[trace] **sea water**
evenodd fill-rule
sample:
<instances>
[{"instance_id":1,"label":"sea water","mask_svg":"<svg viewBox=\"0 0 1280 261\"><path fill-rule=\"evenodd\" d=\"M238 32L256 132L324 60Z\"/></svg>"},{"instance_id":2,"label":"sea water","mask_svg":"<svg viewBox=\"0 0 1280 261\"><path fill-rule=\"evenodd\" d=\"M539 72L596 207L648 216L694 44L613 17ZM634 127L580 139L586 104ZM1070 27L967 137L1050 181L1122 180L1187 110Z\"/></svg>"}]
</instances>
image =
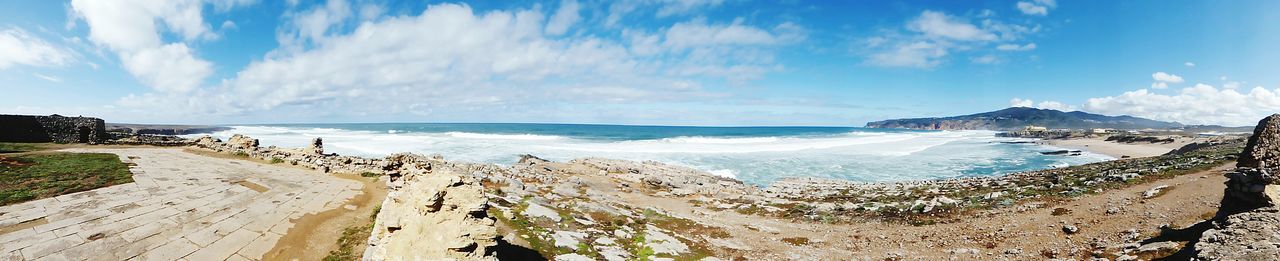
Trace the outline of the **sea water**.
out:
<instances>
[{"instance_id":1,"label":"sea water","mask_svg":"<svg viewBox=\"0 0 1280 261\"><path fill-rule=\"evenodd\" d=\"M360 156L379 157L399 152L443 155L446 159L473 162L500 164L514 164L521 154L529 154L549 160L564 161L582 157L599 157L634 160L652 160L691 167L762 186L784 177L814 177L869 182L921 180L1000 175L1017 172L1069 166L1113 159L1107 156L1086 152L1079 156L1042 155L1038 152L1062 149L1039 144L1018 142L1031 140L995 137L992 131L929 131L876 129L845 127L701 127L558 124L422 123L384 123L380 124L305 124L232 126L230 130L213 133L215 137L226 139L233 134L243 134L259 139L263 146L304 147L314 136L323 138L326 152Z\"/></svg>"}]
</instances>

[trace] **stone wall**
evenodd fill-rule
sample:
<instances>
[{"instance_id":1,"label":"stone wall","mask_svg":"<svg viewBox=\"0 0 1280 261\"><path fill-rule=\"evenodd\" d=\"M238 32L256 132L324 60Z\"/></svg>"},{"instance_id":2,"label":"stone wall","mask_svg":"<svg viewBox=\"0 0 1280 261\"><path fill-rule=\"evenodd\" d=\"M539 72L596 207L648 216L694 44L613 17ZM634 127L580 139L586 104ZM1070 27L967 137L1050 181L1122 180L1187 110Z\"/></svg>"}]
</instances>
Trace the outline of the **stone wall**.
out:
<instances>
[{"instance_id":1,"label":"stone wall","mask_svg":"<svg viewBox=\"0 0 1280 261\"><path fill-rule=\"evenodd\" d=\"M1276 206L1280 198L1280 185L1276 185L1277 179L1274 175L1280 165L1280 114L1274 114L1260 121L1238 160L1237 169L1226 174L1228 178L1219 210L1214 220L1213 228L1204 232L1193 248L1197 251L1195 260L1274 260L1280 256L1280 218L1280 211Z\"/></svg>"},{"instance_id":2,"label":"stone wall","mask_svg":"<svg viewBox=\"0 0 1280 261\"><path fill-rule=\"evenodd\" d=\"M105 129L105 123L102 119L87 117L67 117L54 114L49 116L11 115L0 115L0 141L15 142L45 142L68 143L86 143L95 144L107 141L110 137Z\"/></svg>"}]
</instances>

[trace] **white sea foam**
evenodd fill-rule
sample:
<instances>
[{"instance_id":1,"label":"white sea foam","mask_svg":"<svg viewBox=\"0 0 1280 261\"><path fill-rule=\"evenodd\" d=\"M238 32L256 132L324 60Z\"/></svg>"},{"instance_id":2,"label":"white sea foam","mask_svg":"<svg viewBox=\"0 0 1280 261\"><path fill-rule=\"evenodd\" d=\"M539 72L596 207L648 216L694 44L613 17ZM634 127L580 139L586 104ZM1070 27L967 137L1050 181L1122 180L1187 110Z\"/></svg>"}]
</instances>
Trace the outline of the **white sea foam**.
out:
<instances>
[{"instance_id":1,"label":"white sea foam","mask_svg":"<svg viewBox=\"0 0 1280 261\"><path fill-rule=\"evenodd\" d=\"M560 136L525 134L487 134L481 133L459 132L446 132L445 134L456 138L479 139L513 140L557 140L565 138Z\"/></svg>"},{"instance_id":2,"label":"white sea foam","mask_svg":"<svg viewBox=\"0 0 1280 261\"><path fill-rule=\"evenodd\" d=\"M981 131L901 132L854 132L843 134L802 136L742 137L690 136L643 140L600 140L536 134L499 134L464 132L359 131L327 128L263 126L238 126L212 135L225 139L234 134L243 134L259 139L264 146L303 147L314 137L324 137L326 151L347 155L378 157L398 152L410 152L441 155L454 160L506 164L514 163L520 154L532 154L546 159L562 161L591 156L635 160L653 160L703 169L717 175L740 179L752 184L766 184L783 177L800 176L871 181L920 180L1006 173L1011 171L1072 165L1103 160L1105 156L1089 153L1079 157L1048 158L1036 152L1053 148L1031 144L1001 144L1011 139L993 137L993 132Z\"/></svg>"},{"instance_id":3,"label":"white sea foam","mask_svg":"<svg viewBox=\"0 0 1280 261\"><path fill-rule=\"evenodd\" d=\"M718 176L728 178L735 179L737 178L734 171L729 169L717 169L713 170L710 170L707 172Z\"/></svg>"}]
</instances>

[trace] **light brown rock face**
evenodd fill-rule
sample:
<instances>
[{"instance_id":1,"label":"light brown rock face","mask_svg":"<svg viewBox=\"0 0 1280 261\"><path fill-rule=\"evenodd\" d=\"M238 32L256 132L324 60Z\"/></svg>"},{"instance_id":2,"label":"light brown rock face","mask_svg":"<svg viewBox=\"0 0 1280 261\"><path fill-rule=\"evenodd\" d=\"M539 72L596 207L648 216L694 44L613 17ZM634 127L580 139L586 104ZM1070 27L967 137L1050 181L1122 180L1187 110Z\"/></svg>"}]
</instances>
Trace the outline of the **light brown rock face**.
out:
<instances>
[{"instance_id":1,"label":"light brown rock face","mask_svg":"<svg viewBox=\"0 0 1280 261\"><path fill-rule=\"evenodd\" d=\"M390 190L377 217L372 235L369 240L369 246L363 256L364 260L493 260L494 256L487 256L489 248L496 245L497 232L493 220L487 216L488 201L478 181L471 177L464 177L456 171L433 159L411 154L396 154L387 158Z\"/></svg>"},{"instance_id":2,"label":"light brown rock face","mask_svg":"<svg viewBox=\"0 0 1280 261\"><path fill-rule=\"evenodd\" d=\"M278 159L282 162L307 167L327 172L360 173L385 173L388 178L389 192L376 219L372 234L368 240L369 246L363 256L363 260L494 260L490 248L496 245L497 233L494 220L487 215L489 203L479 182L475 177L462 175L491 166L472 164L453 164L438 158L405 153L392 155L381 159L372 159L323 153L322 144L319 138L314 139L310 147L301 149L287 149L273 147L258 147L257 140L243 135L234 135L225 143L208 136L197 138L194 145L224 153L240 154L252 158L267 160Z\"/></svg>"},{"instance_id":3,"label":"light brown rock face","mask_svg":"<svg viewBox=\"0 0 1280 261\"><path fill-rule=\"evenodd\" d=\"M227 143L232 146L237 148L244 149L253 149L259 147L259 140L246 136L238 134L236 134L228 139Z\"/></svg>"}]
</instances>

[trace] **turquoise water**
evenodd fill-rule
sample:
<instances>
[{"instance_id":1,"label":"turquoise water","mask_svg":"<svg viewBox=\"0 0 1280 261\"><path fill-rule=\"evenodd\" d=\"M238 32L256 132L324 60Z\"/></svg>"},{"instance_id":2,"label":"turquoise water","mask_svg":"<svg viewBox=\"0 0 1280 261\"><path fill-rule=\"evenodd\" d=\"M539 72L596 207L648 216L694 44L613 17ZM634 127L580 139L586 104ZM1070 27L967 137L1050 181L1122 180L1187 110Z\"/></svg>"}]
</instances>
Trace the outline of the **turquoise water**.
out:
<instances>
[{"instance_id":1,"label":"turquoise water","mask_svg":"<svg viewBox=\"0 0 1280 261\"><path fill-rule=\"evenodd\" d=\"M300 124L237 126L213 135L225 138L237 133L259 138L264 145L302 147L313 137L324 137L326 150L342 154L377 157L397 152L440 154L452 160L500 164L513 164L523 153L553 160L564 161L582 157L600 157L636 160L653 160L692 167L759 185L766 185L782 177L817 177L871 182L917 180L999 175L1016 172L1082 164L1111 159L1105 156L1090 153L1080 156L1045 156L1037 152L1060 149L1036 144L1010 144L1005 142L1026 140L994 137L994 131L929 131L874 129L846 127L702 127L542 124L379 123L375 124Z\"/></svg>"}]
</instances>

